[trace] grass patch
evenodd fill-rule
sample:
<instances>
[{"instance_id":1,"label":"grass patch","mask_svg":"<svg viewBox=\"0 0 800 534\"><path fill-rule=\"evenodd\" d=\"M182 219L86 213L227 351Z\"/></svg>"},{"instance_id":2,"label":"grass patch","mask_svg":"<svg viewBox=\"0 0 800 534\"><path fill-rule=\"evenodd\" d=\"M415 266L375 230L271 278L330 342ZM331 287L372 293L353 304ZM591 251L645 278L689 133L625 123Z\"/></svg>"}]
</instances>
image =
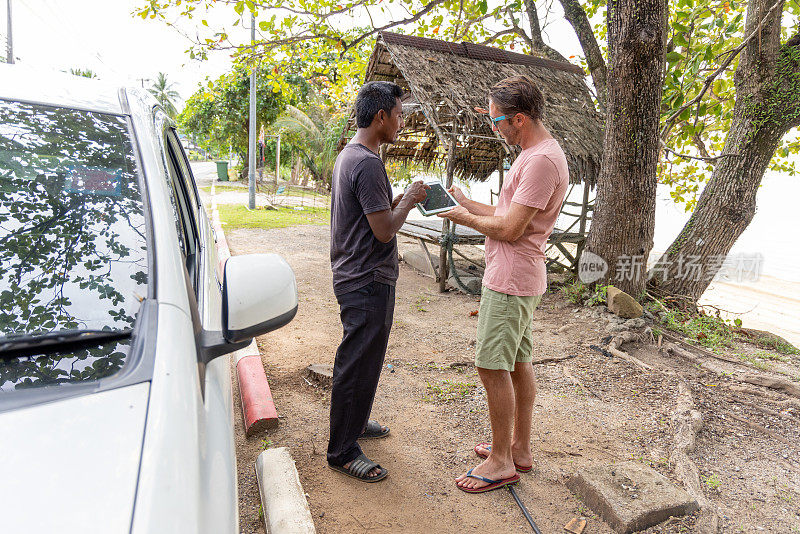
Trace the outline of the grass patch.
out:
<instances>
[{"instance_id":1,"label":"grass patch","mask_svg":"<svg viewBox=\"0 0 800 534\"><path fill-rule=\"evenodd\" d=\"M741 354L737 354L737 355L741 361L748 363L755 368L763 371L767 371L771 369L770 364L761 357L757 355Z\"/></svg>"},{"instance_id":2,"label":"grass patch","mask_svg":"<svg viewBox=\"0 0 800 534\"><path fill-rule=\"evenodd\" d=\"M311 189L307 189L294 185L287 186L278 186L284 188L282 192L276 197L287 196L293 196L309 198L327 199L330 196ZM215 186L215 193L240 192L246 193L249 189L248 184L238 185L223 185L218 182ZM257 186L257 192L270 195L276 195L276 188L274 184L262 184ZM211 186L206 186L199 189L210 194L211 190Z\"/></svg>"},{"instance_id":3,"label":"grass patch","mask_svg":"<svg viewBox=\"0 0 800 534\"><path fill-rule=\"evenodd\" d=\"M283 207L272 210L260 208L249 210L245 206L224 204L220 204L218 208L221 220L225 225L225 230L244 228L250 228L271 229L302 225L325 225L330 223L330 210L326 208L305 207L301 210Z\"/></svg>"},{"instance_id":4,"label":"grass patch","mask_svg":"<svg viewBox=\"0 0 800 534\"><path fill-rule=\"evenodd\" d=\"M703 482L710 490L715 492L718 491L722 484L721 481L716 473L713 473L709 475L700 475Z\"/></svg>"},{"instance_id":5,"label":"grass patch","mask_svg":"<svg viewBox=\"0 0 800 534\"><path fill-rule=\"evenodd\" d=\"M215 193L238 192L247 192L249 188L245 187L226 185L221 185L217 184L215 187ZM211 186L201 188L204 192L211 193Z\"/></svg>"},{"instance_id":6,"label":"grass patch","mask_svg":"<svg viewBox=\"0 0 800 534\"><path fill-rule=\"evenodd\" d=\"M800 349L777 336L770 336L765 335L749 338L742 338L746 341L748 341L763 349L775 351L781 354L788 355L800 355Z\"/></svg>"},{"instance_id":7,"label":"grass patch","mask_svg":"<svg viewBox=\"0 0 800 534\"><path fill-rule=\"evenodd\" d=\"M602 285L598 285L594 288L588 287L579 280L574 280L566 284L561 287L561 291L565 298L574 304L580 305L585 304L589 306L593 306L607 303L607 290L608 286Z\"/></svg>"},{"instance_id":8,"label":"grass patch","mask_svg":"<svg viewBox=\"0 0 800 534\"><path fill-rule=\"evenodd\" d=\"M423 396L423 400L429 402L451 402L471 396L477 385L471 383L445 380L438 384L427 383L427 391L425 396Z\"/></svg>"},{"instance_id":9,"label":"grass patch","mask_svg":"<svg viewBox=\"0 0 800 534\"><path fill-rule=\"evenodd\" d=\"M679 333L708 348L718 348L722 346L730 346L735 337L734 328L719 317L699 313L694 315L688 315L678 309L668 309L663 322L666 328Z\"/></svg>"}]
</instances>

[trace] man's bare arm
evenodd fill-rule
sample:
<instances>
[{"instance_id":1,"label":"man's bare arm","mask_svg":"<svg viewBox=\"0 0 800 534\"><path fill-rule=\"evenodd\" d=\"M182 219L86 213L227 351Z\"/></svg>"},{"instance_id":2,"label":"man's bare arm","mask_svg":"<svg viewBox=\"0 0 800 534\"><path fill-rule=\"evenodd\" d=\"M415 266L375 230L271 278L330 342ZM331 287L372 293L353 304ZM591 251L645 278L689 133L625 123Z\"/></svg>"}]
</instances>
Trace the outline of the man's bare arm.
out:
<instances>
[{"instance_id":1,"label":"man's bare arm","mask_svg":"<svg viewBox=\"0 0 800 534\"><path fill-rule=\"evenodd\" d=\"M502 241L513 242L520 238L535 215L540 210L513 201L508 211L504 216L484 215L473 214L464 206L458 206L452 210L438 214L440 217L449 219L457 224L467 226L474 229L490 238Z\"/></svg>"},{"instance_id":2,"label":"man's bare arm","mask_svg":"<svg viewBox=\"0 0 800 534\"><path fill-rule=\"evenodd\" d=\"M494 215L496 207L494 206L478 202L474 200L467 198L458 186L453 186L448 190L460 205L464 206L469 212L475 215L489 216Z\"/></svg>"},{"instance_id":3,"label":"man's bare arm","mask_svg":"<svg viewBox=\"0 0 800 534\"><path fill-rule=\"evenodd\" d=\"M430 188L421 181L418 181L413 183L397 202L392 202L392 208L367 214L366 216L371 229L376 238L383 243L387 243L393 239L406 220L409 213L416 203L423 201L427 195L426 190Z\"/></svg>"}]
</instances>

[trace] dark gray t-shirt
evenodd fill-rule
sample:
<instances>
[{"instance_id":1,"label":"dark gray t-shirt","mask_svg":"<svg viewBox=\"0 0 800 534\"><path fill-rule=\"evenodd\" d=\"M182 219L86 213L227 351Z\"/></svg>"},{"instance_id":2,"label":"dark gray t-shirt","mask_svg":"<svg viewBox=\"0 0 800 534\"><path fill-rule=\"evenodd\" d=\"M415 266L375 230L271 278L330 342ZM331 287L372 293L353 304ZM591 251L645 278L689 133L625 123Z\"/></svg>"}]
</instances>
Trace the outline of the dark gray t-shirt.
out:
<instances>
[{"instance_id":1,"label":"dark gray t-shirt","mask_svg":"<svg viewBox=\"0 0 800 534\"><path fill-rule=\"evenodd\" d=\"M392 193L391 186L382 161L379 156L361 144L351 143L344 147L338 156L333 171L331 217L331 243L330 252L333 275L334 294L339 295L356 290L373 281L394 285L398 277L398 254L396 237L387 243L380 242L374 235L366 217L370 213L391 209Z\"/></svg>"}]
</instances>

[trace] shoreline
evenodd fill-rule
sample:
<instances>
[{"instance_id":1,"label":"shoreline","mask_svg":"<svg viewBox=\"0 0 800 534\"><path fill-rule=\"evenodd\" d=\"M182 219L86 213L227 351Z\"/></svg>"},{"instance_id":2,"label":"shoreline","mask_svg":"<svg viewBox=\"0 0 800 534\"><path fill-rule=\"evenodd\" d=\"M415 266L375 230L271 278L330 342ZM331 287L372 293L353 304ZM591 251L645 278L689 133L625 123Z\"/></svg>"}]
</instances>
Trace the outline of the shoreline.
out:
<instances>
[{"instance_id":1,"label":"shoreline","mask_svg":"<svg viewBox=\"0 0 800 534\"><path fill-rule=\"evenodd\" d=\"M783 337L795 346L800 346L800 309L800 299L792 295L800 295L800 282L789 281L762 274L757 282L735 283L714 280L701 298L698 304L706 304L718 307L724 311L721 315L727 319L741 318L743 327L765 330Z\"/></svg>"}]
</instances>

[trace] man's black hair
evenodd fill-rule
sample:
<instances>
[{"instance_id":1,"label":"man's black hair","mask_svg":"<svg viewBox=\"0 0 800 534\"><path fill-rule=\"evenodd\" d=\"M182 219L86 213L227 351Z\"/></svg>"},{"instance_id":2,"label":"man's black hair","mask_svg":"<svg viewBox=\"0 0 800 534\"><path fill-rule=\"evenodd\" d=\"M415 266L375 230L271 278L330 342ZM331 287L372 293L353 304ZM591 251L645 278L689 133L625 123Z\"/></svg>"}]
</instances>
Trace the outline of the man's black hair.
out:
<instances>
[{"instance_id":1,"label":"man's black hair","mask_svg":"<svg viewBox=\"0 0 800 534\"><path fill-rule=\"evenodd\" d=\"M365 128L369 127L377 114L380 110L384 110L387 115L391 115L391 111L397 104L397 99L402 97L403 93L402 89L395 83L384 81L372 81L365 83L359 91L355 101L355 105L356 123L359 128Z\"/></svg>"}]
</instances>

